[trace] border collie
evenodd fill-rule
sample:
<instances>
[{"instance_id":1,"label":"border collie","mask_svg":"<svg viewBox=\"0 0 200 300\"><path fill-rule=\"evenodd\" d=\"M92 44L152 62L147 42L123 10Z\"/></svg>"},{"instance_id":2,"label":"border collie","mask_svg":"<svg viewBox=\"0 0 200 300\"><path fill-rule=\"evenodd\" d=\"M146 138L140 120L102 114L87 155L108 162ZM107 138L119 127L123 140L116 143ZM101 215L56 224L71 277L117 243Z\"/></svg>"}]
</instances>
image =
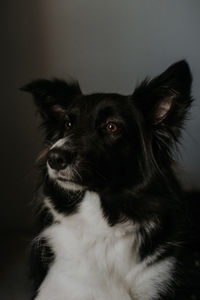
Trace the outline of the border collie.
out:
<instances>
[{"instance_id":1,"label":"border collie","mask_svg":"<svg viewBox=\"0 0 200 300\"><path fill-rule=\"evenodd\" d=\"M34 300L133 300L168 299L176 281L176 277L183 219L182 200L182 191L173 171L174 159L174 146L178 140L189 107L192 101L190 94L192 78L188 64L184 60L172 65L163 73L152 80L145 80L128 96L112 93L99 93L84 95L77 82L68 82L56 79L52 81L41 79L32 82L21 89L33 95L35 103L41 115L45 132L45 141L46 147L41 157L41 186L40 191L41 207L40 211L43 223L40 233L33 241L32 254L34 261Z\"/></svg>"}]
</instances>

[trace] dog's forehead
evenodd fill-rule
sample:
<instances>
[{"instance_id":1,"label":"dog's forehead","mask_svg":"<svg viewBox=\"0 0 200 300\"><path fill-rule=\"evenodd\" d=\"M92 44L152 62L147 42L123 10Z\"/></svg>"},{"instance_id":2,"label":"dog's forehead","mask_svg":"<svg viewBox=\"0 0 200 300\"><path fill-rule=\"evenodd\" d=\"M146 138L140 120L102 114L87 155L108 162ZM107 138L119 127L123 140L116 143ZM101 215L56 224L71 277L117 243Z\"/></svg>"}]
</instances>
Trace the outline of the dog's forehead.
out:
<instances>
[{"instance_id":1,"label":"dog's forehead","mask_svg":"<svg viewBox=\"0 0 200 300\"><path fill-rule=\"evenodd\" d=\"M118 94L107 93L103 94L100 94L96 93L98 94L84 95L76 98L72 104L71 108L73 112L80 113L86 115L90 115L90 117L96 117L100 114L101 114L105 113L106 115L123 114L123 111L128 109L127 108L128 104L127 99L128 101L128 96L126 96Z\"/></svg>"}]
</instances>

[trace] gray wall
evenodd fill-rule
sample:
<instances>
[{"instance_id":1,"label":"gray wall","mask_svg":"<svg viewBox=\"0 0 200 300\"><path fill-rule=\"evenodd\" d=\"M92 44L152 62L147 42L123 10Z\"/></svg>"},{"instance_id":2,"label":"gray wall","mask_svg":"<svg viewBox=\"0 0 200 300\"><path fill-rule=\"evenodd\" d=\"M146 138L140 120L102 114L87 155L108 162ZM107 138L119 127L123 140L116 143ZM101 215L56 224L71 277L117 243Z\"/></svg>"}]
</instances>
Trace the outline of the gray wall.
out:
<instances>
[{"instance_id":1,"label":"gray wall","mask_svg":"<svg viewBox=\"0 0 200 300\"><path fill-rule=\"evenodd\" d=\"M147 75L152 76L156 75L177 60L186 58L190 65L194 76L193 93L196 101L191 112L191 119L187 124L181 148L181 175L185 174L185 183L191 188L199 188L200 166L200 118L200 65L199 61L200 51L200 2L196 0L123 0L46 0L36 1L19 0L15 1L5 0L1 2L1 57L2 61L1 66L1 141L1 200L0 205L1 223L8 224L11 219L13 224L24 225L30 224L29 203L33 193L33 179L34 161L41 148L41 136L38 132L39 121L35 114L35 110L29 96L19 92L18 87L38 77L60 77L65 78L74 77L78 79L82 88L85 93L100 91L127 93L132 93L135 85Z\"/></svg>"}]
</instances>

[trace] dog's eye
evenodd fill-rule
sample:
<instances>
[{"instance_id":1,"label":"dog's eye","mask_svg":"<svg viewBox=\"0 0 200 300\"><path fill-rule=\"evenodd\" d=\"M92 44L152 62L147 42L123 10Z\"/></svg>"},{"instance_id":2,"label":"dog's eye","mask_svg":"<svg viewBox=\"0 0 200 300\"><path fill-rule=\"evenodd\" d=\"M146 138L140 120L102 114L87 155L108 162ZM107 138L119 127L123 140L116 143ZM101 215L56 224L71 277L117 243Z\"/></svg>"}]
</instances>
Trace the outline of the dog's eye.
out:
<instances>
[{"instance_id":1,"label":"dog's eye","mask_svg":"<svg viewBox=\"0 0 200 300\"><path fill-rule=\"evenodd\" d=\"M117 124L113 122L109 122L108 124L107 122L106 129L109 133L117 133L118 129L118 128Z\"/></svg>"},{"instance_id":2,"label":"dog's eye","mask_svg":"<svg viewBox=\"0 0 200 300\"><path fill-rule=\"evenodd\" d=\"M70 130L72 127L72 122L71 121L67 121L65 124L65 128L66 130Z\"/></svg>"}]
</instances>

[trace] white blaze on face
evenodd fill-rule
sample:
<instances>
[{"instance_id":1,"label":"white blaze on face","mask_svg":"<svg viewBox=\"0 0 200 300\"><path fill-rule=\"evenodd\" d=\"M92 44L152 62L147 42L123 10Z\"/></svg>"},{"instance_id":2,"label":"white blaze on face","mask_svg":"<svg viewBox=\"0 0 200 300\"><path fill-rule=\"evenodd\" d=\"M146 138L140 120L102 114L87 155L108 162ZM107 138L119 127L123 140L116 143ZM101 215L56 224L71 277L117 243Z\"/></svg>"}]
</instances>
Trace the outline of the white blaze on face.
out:
<instances>
[{"instance_id":1,"label":"white blaze on face","mask_svg":"<svg viewBox=\"0 0 200 300\"><path fill-rule=\"evenodd\" d=\"M69 142L69 139L65 137L65 138L60 139L54 144L53 145L50 149L51 150L54 148L60 148L67 142Z\"/></svg>"}]
</instances>

